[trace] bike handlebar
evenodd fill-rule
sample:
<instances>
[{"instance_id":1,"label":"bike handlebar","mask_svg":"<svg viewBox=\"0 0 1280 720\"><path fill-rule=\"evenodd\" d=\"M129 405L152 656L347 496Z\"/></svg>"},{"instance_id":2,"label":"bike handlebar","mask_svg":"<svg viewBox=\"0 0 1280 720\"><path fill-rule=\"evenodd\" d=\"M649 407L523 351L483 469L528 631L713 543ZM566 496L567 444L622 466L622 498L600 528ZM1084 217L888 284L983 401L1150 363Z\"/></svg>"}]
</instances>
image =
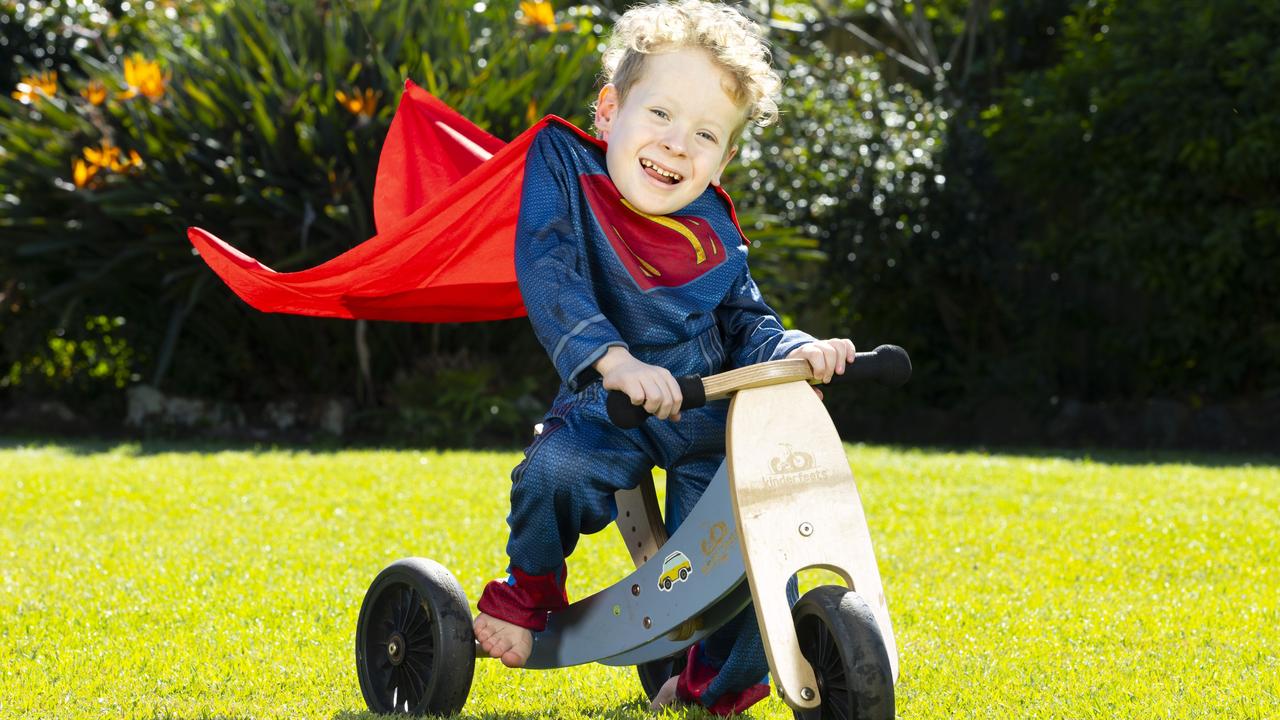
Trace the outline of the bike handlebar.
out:
<instances>
[{"instance_id":1,"label":"bike handlebar","mask_svg":"<svg viewBox=\"0 0 1280 720\"><path fill-rule=\"evenodd\" d=\"M831 382L875 380L891 386L899 386L909 381L912 371L911 361L905 350L895 345L881 345L871 352L855 353L855 361L847 365L843 375L834 375ZM606 400L606 407L610 420L617 426L624 429L638 428L651 415L641 406L632 404L629 397L620 391L611 390ZM703 378L699 376L684 376L676 379L683 397L681 409L695 409L706 405L706 392Z\"/></svg>"}]
</instances>

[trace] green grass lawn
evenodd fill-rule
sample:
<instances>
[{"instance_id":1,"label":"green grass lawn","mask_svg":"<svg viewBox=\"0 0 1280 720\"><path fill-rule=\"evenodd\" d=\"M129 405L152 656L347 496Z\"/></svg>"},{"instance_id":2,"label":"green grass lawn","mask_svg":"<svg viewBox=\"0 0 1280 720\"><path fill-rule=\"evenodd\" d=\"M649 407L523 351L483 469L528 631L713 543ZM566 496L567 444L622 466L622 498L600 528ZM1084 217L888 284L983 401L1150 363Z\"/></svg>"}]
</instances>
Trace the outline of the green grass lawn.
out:
<instances>
[{"instance_id":1,"label":"green grass lawn","mask_svg":"<svg viewBox=\"0 0 1280 720\"><path fill-rule=\"evenodd\" d=\"M354 671L353 636L361 598L374 575L391 560L412 555L432 557L453 571L474 603L482 584L502 571L508 473L519 454L482 452L203 450L180 446L20 445L0 444L0 717L359 718L366 715ZM1226 459L1033 457L850 447L849 452L876 544L902 658L897 711L906 718L1280 718L1280 467ZM518 672L481 662L464 717L650 718L631 669L588 666L548 672ZM613 530L585 540L570 565L570 596L590 593L624 574L628 560ZM751 711L754 718L790 718L786 705L773 697Z\"/></svg>"}]
</instances>

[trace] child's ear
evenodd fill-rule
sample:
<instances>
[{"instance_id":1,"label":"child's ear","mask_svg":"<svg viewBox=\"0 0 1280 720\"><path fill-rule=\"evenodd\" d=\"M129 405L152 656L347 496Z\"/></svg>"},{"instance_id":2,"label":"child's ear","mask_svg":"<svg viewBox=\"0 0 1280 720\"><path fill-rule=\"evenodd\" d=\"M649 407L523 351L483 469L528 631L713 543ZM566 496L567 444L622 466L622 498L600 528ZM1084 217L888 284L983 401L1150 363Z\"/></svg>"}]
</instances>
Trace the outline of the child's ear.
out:
<instances>
[{"instance_id":1,"label":"child's ear","mask_svg":"<svg viewBox=\"0 0 1280 720\"><path fill-rule=\"evenodd\" d=\"M610 83L603 86L599 92L595 107L595 113L594 124L601 139L607 142L613 121L619 107L617 87Z\"/></svg>"},{"instance_id":2,"label":"child's ear","mask_svg":"<svg viewBox=\"0 0 1280 720\"><path fill-rule=\"evenodd\" d=\"M721 177L730 162L737 154L739 146L735 144L726 154L722 162L713 177L711 185L720 186L721 181Z\"/></svg>"}]
</instances>

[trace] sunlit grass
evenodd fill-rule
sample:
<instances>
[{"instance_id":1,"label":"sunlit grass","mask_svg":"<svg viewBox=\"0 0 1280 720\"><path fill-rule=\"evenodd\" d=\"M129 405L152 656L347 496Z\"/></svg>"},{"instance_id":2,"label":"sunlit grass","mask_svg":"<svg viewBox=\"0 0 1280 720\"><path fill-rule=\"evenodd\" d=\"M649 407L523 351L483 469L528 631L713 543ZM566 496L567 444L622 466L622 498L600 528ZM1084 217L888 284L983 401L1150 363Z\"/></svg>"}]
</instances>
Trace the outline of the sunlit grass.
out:
<instances>
[{"instance_id":1,"label":"sunlit grass","mask_svg":"<svg viewBox=\"0 0 1280 720\"><path fill-rule=\"evenodd\" d=\"M0 717L357 718L365 711L354 674L353 630L364 591L378 570L397 557L430 556L454 571L473 602L484 582L502 571L508 475L518 453L371 451L318 452L194 450L182 447L9 444L0 461ZM899 715L906 718L1276 718L1280 714L1280 470L1273 466L1154 463L852 448L849 452L872 527L900 647ZM481 662L464 717L648 718L633 671L593 665L547 672L518 672ZM570 592L579 597L611 582L626 569L626 554L611 531L586 540L571 563ZM751 711L756 718L790 718L786 705L773 698Z\"/></svg>"}]
</instances>

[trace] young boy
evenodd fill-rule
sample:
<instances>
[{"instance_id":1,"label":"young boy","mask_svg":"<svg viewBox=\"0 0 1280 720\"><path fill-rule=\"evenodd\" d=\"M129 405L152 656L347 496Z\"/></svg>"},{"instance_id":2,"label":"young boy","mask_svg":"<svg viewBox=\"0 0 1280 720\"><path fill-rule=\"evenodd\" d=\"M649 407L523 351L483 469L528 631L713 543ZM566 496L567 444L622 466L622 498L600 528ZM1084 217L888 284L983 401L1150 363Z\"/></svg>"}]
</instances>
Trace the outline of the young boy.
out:
<instances>
[{"instance_id":1,"label":"young boy","mask_svg":"<svg viewBox=\"0 0 1280 720\"><path fill-rule=\"evenodd\" d=\"M815 376L826 382L854 359L854 346L847 338L819 341L802 332L784 330L747 272L745 243L719 182L748 120L767 125L777 115L772 95L779 84L756 26L731 8L699 0L634 7L618 21L604 59L607 82L598 94L594 119L601 144L558 124L549 125L535 138L527 157L516 245L517 276L528 315L562 380L558 396L512 478L508 579L489 583L480 599L474 634L485 651L515 668L528 661L534 631L544 629L548 612L566 606L565 563L581 533L596 533L615 519L614 491L634 487L656 465L667 469L667 524L674 530L704 491L724 457L725 402L682 413L676 375L704 375L763 361L796 356L809 360ZM722 715L742 711L768 694L767 667L751 608L691 651L688 669L665 685L654 703L697 702ZM608 390L620 390L655 416L636 430L619 430L608 421L603 402Z\"/></svg>"}]
</instances>

